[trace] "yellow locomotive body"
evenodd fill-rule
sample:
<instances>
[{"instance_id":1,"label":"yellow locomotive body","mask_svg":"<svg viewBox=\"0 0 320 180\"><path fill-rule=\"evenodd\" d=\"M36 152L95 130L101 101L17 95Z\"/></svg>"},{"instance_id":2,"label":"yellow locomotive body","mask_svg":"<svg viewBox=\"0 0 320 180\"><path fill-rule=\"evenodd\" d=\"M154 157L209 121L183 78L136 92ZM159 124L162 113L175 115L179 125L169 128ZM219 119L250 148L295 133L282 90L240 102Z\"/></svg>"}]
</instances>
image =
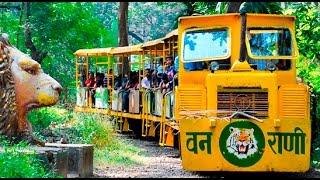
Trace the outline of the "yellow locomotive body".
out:
<instances>
[{"instance_id":1,"label":"yellow locomotive body","mask_svg":"<svg viewBox=\"0 0 320 180\"><path fill-rule=\"evenodd\" d=\"M122 47L80 50L76 51L77 87L80 74L80 67L84 67L88 73L90 59L95 60L95 65L105 65L109 71L116 64L122 65L122 60L124 56L128 57L131 64L138 63L139 84L144 76L146 67L151 68L156 60L170 55L179 57L178 83L171 92L163 94L158 91L152 92L155 100L151 100L151 92L141 89L131 90L129 97L129 112L123 112L122 108L118 105L121 99L118 91L114 89L114 74L110 74L110 86L104 88L108 93L107 106L91 107L91 97L84 98L78 102L75 110L85 112L97 112L111 115L115 117L120 131L133 131L142 136L159 136L159 146L173 146L179 144L183 168L190 171L247 171L304 172L309 169L310 163L311 129L309 87L296 83L296 60L299 55L295 37L295 17L291 16L256 14L233 14L183 17L179 19L178 29L173 31L163 38L133 46ZM132 53L138 56L138 60L134 62L130 61ZM78 93L87 94L86 87L81 87ZM106 60L99 61L102 57Z\"/></svg>"}]
</instances>

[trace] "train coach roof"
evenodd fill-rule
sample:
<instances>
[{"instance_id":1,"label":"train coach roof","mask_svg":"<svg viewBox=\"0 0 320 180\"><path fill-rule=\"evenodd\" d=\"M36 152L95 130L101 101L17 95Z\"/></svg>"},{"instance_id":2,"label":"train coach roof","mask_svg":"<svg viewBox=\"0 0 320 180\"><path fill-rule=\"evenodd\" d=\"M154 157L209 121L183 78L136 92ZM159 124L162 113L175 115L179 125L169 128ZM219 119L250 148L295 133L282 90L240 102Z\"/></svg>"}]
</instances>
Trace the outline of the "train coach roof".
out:
<instances>
[{"instance_id":1,"label":"train coach roof","mask_svg":"<svg viewBox=\"0 0 320 180\"><path fill-rule=\"evenodd\" d=\"M177 36L178 34L178 29L176 29L172 31L167 34L163 39L167 39L173 37L173 36Z\"/></svg>"},{"instance_id":2,"label":"train coach roof","mask_svg":"<svg viewBox=\"0 0 320 180\"><path fill-rule=\"evenodd\" d=\"M127 54L125 53L136 54L134 53L138 54L142 52L143 50L142 48L142 44L138 44L140 45L127 46L121 47L117 47L113 48L112 52L110 53L113 54Z\"/></svg>"},{"instance_id":3,"label":"train coach roof","mask_svg":"<svg viewBox=\"0 0 320 180\"><path fill-rule=\"evenodd\" d=\"M144 43L142 47L148 47L160 45L159 47L162 46L160 47L164 46L162 44L164 43L163 39L165 38L161 38L154 40L146 42L147 43Z\"/></svg>"},{"instance_id":4,"label":"train coach roof","mask_svg":"<svg viewBox=\"0 0 320 180\"><path fill-rule=\"evenodd\" d=\"M103 55L109 55L113 48L95 48L93 49L80 49L75 52L74 55L83 56L85 56L89 55L87 56Z\"/></svg>"}]
</instances>

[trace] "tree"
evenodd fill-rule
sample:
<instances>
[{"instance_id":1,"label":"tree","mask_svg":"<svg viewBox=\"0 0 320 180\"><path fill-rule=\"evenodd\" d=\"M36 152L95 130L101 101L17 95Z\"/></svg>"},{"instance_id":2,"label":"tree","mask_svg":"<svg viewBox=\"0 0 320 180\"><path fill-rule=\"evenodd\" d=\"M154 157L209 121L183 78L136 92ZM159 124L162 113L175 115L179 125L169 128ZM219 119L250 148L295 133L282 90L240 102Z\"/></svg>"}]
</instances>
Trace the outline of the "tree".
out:
<instances>
[{"instance_id":1,"label":"tree","mask_svg":"<svg viewBox=\"0 0 320 180\"><path fill-rule=\"evenodd\" d=\"M118 21L119 21L118 28L118 35L119 33L118 42L119 43L118 46L120 47L127 46L129 45L128 40L128 12L129 2L119 2ZM121 72L126 73L129 71L130 71L129 61L127 57L121 57L119 59L121 58L122 66L119 66L118 72ZM122 72L121 70L122 68Z\"/></svg>"},{"instance_id":2,"label":"tree","mask_svg":"<svg viewBox=\"0 0 320 180\"><path fill-rule=\"evenodd\" d=\"M31 57L40 64L45 57L46 57L48 53L46 50L42 49L41 50L37 49L32 40L32 34L31 32L29 18L30 18L31 10L30 11L31 2L24 2L24 6L26 11L24 28L25 44L28 49L30 49L31 53Z\"/></svg>"},{"instance_id":3,"label":"tree","mask_svg":"<svg viewBox=\"0 0 320 180\"><path fill-rule=\"evenodd\" d=\"M309 84L313 87L313 91L320 93L320 58L319 60L320 54L320 44L318 40L317 40L320 34L320 21L319 17L320 13L318 4L314 2L301 2L297 3L290 3L284 13L288 15L292 15L296 16L296 26L295 30L296 30L297 43L299 50L299 54L300 54L299 58L297 62L297 74L304 79L305 82Z\"/></svg>"},{"instance_id":4,"label":"tree","mask_svg":"<svg viewBox=\"0 0 320 180\"><path fill-rule=\"evenodd\" d=\"M227 4L225 13L232 13L239 12L240 7L243 2L228 2Z\"/></svg>"},{"instance_id":5,"label":"tree","mask_svg":"<svg viewBox=\"0 0 320 180\"><path fill-rule=\"evenodd\" d=\"M174 25L176 19L179 13L185 10L187 8L180 2L130 2L128 21L129 29L129 44L136 44L149 41L160 38L164 37L168 33L174 29L173 25Z\"/></svg>"},{"instance_id":6,"label":"tree","mask_svg":"<svg viewBox=\"0 0 320 180\"><path fill-rule=\"evenodd\" d=\"M44 71L56 79L64 87L74 86L75 78L75 58L73 53L79 49L87 49L92 48L116 46L118 43L116 38L116 44L112 44L114 39L118 33L118 31L108 30L95 14L95 8L93 3L85 2L43 2L39 3L35 2L31 2L31 7L28 13L28 28L32 34L28 38L32 40L32 44L36 47L36 51L41 48L48 52L45 58L41 61L41 65ZM24 44L20 44L19 49L23 52L31 55L32 53L30 49L26 48ZM6 28L15 28L19 23L19 15L14 15L16 25L12 27L7 25ZM19 36L19 42L26 41L27 36ZM24 8L23 19L23 23L26 19L26 8ZM90 71L94 71L93 66L90 66ZM11 22L13 19L6 18ZM15 32L10 29L8 32ZM11 35L11 41L13 36Z\"/></svg>"}]
</instances>

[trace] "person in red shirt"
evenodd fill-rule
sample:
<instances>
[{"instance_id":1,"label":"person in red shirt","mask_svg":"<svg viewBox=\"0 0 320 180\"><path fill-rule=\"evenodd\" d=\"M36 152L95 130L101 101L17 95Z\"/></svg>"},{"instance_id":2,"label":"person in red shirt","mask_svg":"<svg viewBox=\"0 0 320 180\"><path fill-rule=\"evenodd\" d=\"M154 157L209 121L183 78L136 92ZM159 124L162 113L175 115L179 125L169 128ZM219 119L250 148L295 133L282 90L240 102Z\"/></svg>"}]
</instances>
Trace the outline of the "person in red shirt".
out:
<instances>
[{"instance_id":1,"label":"person in red shirt","mask_svg":"<svg viewBox=\"0 0 320 180\"><path fill-rule=\"evenodd\" d=\"M91 97L93 108L95 104L95 92L94 87L96 83L96 78L95 80L94 73L92 72L90 72L89 77L85 82L86 87L90 90L87 92L90 92L88 96L91 94Z\"/></svg>"}]
</instances>

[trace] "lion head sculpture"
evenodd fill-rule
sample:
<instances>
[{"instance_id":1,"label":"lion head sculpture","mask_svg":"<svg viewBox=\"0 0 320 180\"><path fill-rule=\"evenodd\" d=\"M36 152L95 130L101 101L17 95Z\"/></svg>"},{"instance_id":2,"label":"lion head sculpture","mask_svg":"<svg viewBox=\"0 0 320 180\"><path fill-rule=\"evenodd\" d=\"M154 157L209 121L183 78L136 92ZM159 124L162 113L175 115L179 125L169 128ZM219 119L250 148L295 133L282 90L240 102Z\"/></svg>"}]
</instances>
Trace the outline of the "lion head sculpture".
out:
<instances>
[{"instance_id":1,"label":"lion head sculpture","mask_svg":"<svg viewBox=\"0 0 320 180\"><path fill-rule=\"evenodd\" d=\"M51 106L57 103L62 89L61 85L51 77L43 72L40 64L27 55L17 49L9 43L8 35L2 33L0 36L0 113L0 134L6 136L9 141L13 141L13 137L16 141L26 140L31 144L45 145L44 143L36 138L32 135L32 126L26 117L28 112L36 108Z\"/></svg>"}]
</instances>

